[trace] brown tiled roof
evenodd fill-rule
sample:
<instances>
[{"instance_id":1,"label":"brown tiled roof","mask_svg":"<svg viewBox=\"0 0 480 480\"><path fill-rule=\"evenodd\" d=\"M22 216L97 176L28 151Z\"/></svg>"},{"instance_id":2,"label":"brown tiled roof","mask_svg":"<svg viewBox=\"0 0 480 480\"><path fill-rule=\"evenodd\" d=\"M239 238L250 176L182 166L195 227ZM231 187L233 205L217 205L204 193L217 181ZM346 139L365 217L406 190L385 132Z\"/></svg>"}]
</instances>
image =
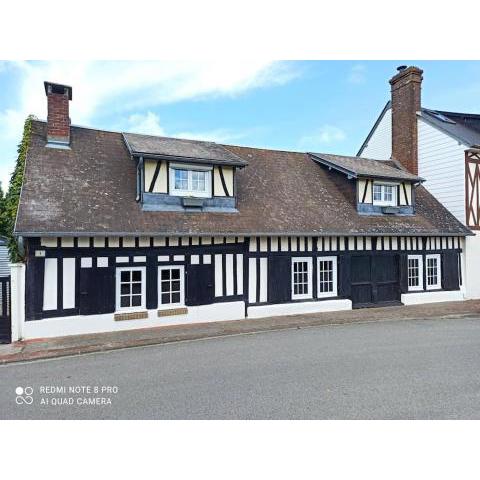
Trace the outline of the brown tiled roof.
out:
<instances>
[{"instance_id":1,"label":"brown tiled roof","mask_svg":"<svg viewBox=\"0 0 480 480\"><path fill-rule=\"evenodd\" d=\"M337 169L345 173L349 173L356 177L373 177L386 179L419 181L424 179L412 174L389 161L382 161L371 159L320 153L311 153L314 160Z\"/></svg>"},{"instance_id":2,"label":"brown tiled roof","mask_svg":"<svg viewBox=\"0 0 480 480\"><path fill-rule=\"evenodd\" d=\"M236 166L245 166L248 162L240 158L229 151L221 145L211 142L164 137L136 134L128 133L124 133L125 140L130 151L134 154L140 155L141 154L155 156L170 157L174 157L176 161L182 160L186 161L194 159L195 162L214 164L220 164Z\"/></svg>"},{"instance_id":3,"label":"brown tiled roof","mask_svg":"<svg viewBox=\"0 0 480 480\"><path fill-rule=\"evenodd\" d=\"M248 161L249 165L237 172L238 213L143 212L140 204L135 201L136 169L120 133L73 127L71 134L71 150L45 148L45 122L34 121L30 148L27 155L25 177L16 225L16 233L27 236L43 234L92 235L120 234L145 235L180 234L189 235L213 234L236 235L261 234L320 234L460 235L470 233L453 216L421 186L416 189L417 214L413 216L370 216L357 214L355 202L355 181L314 162L308 154L229 146L224 146L229 152Z\"/></svg>"}]
</instances>

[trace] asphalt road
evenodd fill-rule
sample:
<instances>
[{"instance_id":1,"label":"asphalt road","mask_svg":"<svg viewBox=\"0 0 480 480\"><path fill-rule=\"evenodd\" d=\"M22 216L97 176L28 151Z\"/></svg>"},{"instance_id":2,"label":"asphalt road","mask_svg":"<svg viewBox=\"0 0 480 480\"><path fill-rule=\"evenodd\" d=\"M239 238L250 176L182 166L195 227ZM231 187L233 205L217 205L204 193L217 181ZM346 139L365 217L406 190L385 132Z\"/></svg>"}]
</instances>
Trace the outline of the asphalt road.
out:
<instances>
[{"instance_id":1,"label":"asphalt road","mask_svg":"<svg viewBox=\"0 0 480 480\"><path fill-rule=\"evenodd\" d=\"M474 319L402 321L317 327L211 339L118 351L21 364L0 366L0 419L78 419L82 418L107 419L448 419L480 419L480 318ZM25 391L14 392L18 386Z\"/></svg>"}]
</instances>

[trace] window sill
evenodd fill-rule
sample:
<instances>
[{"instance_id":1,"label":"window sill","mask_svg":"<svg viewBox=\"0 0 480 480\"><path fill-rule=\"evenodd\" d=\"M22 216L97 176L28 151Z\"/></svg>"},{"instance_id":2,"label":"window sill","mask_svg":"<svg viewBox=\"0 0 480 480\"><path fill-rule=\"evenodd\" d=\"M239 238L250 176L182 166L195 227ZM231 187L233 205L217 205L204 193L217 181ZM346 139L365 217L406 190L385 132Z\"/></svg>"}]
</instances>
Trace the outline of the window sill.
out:
<instances>
[{"instance_id":1,"label":"window sill","mask_svg":"<svg viewBox=\"0 0 480 480\"><path fill-rule=\"evenodd\" d=\"M188 308L183 306L179 306L179 307L170 308L158 309L157 312L157 317L161 317L179 315L184 315L188 314Z\"/></svg>"},{"instance_id":2,"label":"window sill","mask_svg":"<svg viewBox=\"0 0 480 480\"><path fill-rule=\"evenodd\" d=\"M132 320L147 319L148 317L148 311L146 310L141 310L137 311L127 311L123 312L121 311L114 313L114 320L117 321Z\"/></svg>"}]
</instances>

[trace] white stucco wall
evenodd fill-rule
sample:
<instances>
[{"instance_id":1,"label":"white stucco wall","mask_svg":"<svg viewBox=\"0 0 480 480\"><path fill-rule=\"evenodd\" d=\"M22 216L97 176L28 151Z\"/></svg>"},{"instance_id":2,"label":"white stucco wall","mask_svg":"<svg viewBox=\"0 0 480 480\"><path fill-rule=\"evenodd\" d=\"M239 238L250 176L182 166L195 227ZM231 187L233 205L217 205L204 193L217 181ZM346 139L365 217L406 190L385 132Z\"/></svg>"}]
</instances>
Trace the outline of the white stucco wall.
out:
<instances>
[{"instance_id":1,"label":"white stucco wall","mask_svg":"<svg viewBox=\"0 0 480 480\"><path fill-rule=\"evenodd\" d=\"M148 318L144 319L114 321L114 314L61 317L24 322L23 339L29 339L55 337L63 336L126 330L183 324L205 323L209 322L237 320L245 318L245 305L244 301L233 302L217 303L211 305L188 307L188 314L165 317L157 317L157 309L148 311Z\"/></svg>"},{"instance_id":2,"label":"white stucco wall","mask_svg":"<svg viewBox=\"0 0 480 480\"><path fill-rule=\"evenodd\" d=\"M352 302L348 299L340 299L338 300L332 300L292 303L258 306L248 307L247 314L249 318L260 318L272 316L290 315L323 312L328 312L346 310L352 310Z\"/></svg>"},{"instance_id":3,"label":"white stucco wall","mask_svg":"<svg viewBox=\"0 0 480 480\"><path fill-rule=\"evenodd\" d=\"M413 305L431 303L445 302L456 301L460 301L464 300L464 294L460 289L455 291L443 291L427 292L429 291L422 292L402 294L401 297L401 302L405 305Z\"/></svg>"}]
</instances>

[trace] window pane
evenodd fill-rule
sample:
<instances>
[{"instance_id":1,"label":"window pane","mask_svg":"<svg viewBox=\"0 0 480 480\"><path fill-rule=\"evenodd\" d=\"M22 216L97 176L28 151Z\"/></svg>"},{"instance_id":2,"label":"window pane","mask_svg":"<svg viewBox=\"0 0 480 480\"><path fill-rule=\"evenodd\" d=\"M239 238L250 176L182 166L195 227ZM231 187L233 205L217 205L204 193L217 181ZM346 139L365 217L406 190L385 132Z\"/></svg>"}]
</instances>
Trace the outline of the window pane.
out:
<instances>
[{"instance_id":1,"label":"window pane","mask_svg":"<svg viewBox=\"0 0 480 480\"><path fill-rule=\"evenodd\" d=\"M171 278L174 279L180 279L180 269L172 269L171 272Z\"/></svg>"},{"instance_id":2,"label":"window pane","mask_svg":"<svg viewBox=\"0 0 480 480\"><path fill-rule=\"evenodd\" d=\"M121 284L121 289L120 291L121 295L130 294L130 284Z\"/></svg>"},{"instance_id":3,"label":"window pane","mask_svg":"<svg viewBox=\"0 0 480 480\"><path fill-rule=\"evenodd\" d=\"M168 280L170 277L170 270L164 269L162 270L161 271L161 279L164 280Z\"/></svg>"},{"instance_id":4,"label":"window pane","mask_svg":"<svg viewBox=\"0 0 480 480\"><path fill-rule=\"evenodd\" d=\"M170 294L168 293L163 293L161 297L162 299L162 304L169 304L170 302Z\"/></svg>"},{"instance_id":5,"label":"window pane","mask_svg":"<svg viewBox=\"0 0 480 480\"><path fill-rule=\"evenodd\" d=\"M172 293L172 303L179 303L180 301L180 293Z\"/></svg>"},{"instance_id":6,"label":"window pane","mask_svg":"<svg viewBox=\"0 0 480 480\"><path fill-rule=\"evenodd\" d=\"M137 282L142 280L142 272L138 270L136 270L132 272L132 280Z\"/></svg>"},{"instance_id":7,"label":"window pane","mask_svg":"<svg viewBox=\"0 0 480 480\"><path fill-rule=\"evenodd\" d=\"M172 288L171 286L172 291L180 291L180 281L173 281L172 284Z\"/></svg>"},{"instance_id":8,"label":"window pane","mask_svg":"<svg viewBox=\"0 0 480 480\"><path fill-rule=\"evenodd\" d=\"M192 174L192 190L195 191L204 192L206 189L206 172L192 171L191 176Z\"/></svg>"},{"instance_id":9,"label":"window pane","mask_svg":"<svg viewBox=\"0 0 480 480\"><path fill-rule=\"evenodd\" d=\"M135 294L141 294L141 283L136 283L132 285L132 293Z\"/></svg>"},{"instance_id":10,"label":"window pane","mask_svg":"<svg viewBox=\"0 0 480 480\"><path fill-rule=\"evenodd\" d=\"M129 282L130 280L130 271L122 271L121 274L121 282Z\"/></svg>"},{"instance_id":11,"label":"window pane","mask_svg":"<svg viewBox=\"0 0 480 480\"><path fill-rule=\"evenodd\" d=\"M123 307L129 307L130 305L130 297L128 296L122 296L120 300L120 306Z\"/></svg>"},{"instance_id":12,"label":"window pane","mask_svg":"<svg viewBox=\"0 0 480 480\"><path fill-rule=\"evenodd\" d=\"M181 170L175 169L175 189L180 190L188 190L188 171L186 170Z\"/></svg>"},{"instance_id":13,"label":"window pane","mask_svg":"<svg viewBox=\"0 0 480 480\"><path fill-rule=\"evenodd\" d=\"M381 185L374 185L373 192L373 196L374 200L379 201L383 200L382 199L382 189Z\"/></svg>"},{"instance_id":14,"label":"window pane","mask_svg":"<svg viewBox=\"0 0 480 480\"><path fill-rule=\"evenodd\" d=\"M141 295L133 295L132 298L132 306L141 306Z\"/></svg>"},{"instance_id":15,"label":"window pane","mask_svg":"<svg viewBox=\"0 0 480 480\"><path fill-rule=\"evenodd\" d=\"M384 200L387 201L392 201L393 195L393 187L388 185L384 187Z\"/></svg>"}]
</instances>

